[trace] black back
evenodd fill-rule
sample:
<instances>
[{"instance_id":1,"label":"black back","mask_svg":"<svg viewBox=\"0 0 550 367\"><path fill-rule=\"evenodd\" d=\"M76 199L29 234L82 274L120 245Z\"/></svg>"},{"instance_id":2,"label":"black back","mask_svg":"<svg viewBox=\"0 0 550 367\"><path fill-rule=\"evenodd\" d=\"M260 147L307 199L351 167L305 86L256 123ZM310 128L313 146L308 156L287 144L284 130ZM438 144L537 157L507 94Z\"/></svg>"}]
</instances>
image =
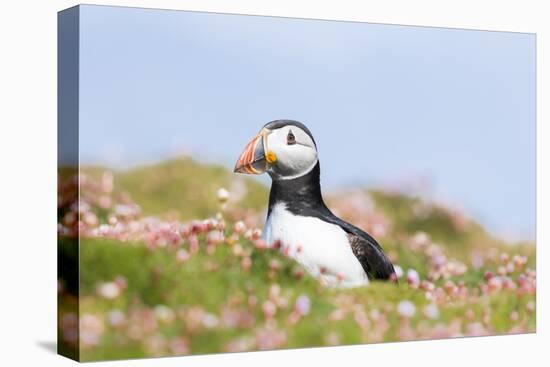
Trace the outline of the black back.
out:
<instances>
[{"instance_id":1,"label":"black back","mask_svg":"<svg viewBox=\"0 0 550 367\"><path fill-rule=\"evenodd\" d=\"M314 168L306 175L291 180L273 180L269 198L268 217L276 203L284 202L287 210L296 215L315 217L327 222L340 226L348 235L352 249L369 278L386 280L391 278L395 273L393 266L375 239L364 231L342 220L333 214L323 201L320 184L320 165L318 161Z\"/></svg>"}]
</instances>

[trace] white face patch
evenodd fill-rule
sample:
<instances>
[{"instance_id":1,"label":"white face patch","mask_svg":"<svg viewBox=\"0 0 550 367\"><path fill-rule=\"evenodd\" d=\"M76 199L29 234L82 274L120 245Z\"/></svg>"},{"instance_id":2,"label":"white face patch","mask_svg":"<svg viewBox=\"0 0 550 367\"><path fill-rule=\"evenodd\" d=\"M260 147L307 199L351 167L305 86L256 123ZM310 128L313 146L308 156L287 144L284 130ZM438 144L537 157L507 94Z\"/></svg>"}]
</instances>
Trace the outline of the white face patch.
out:
<instances>
[{"instance_id":1,"label":"white face patch","mask_svg":"<svg viewBox=\"0 0 550 367\"><path fill-rule=\"evenodd\" d=\"M276 162L272 164L268 171L273 175L275 179L290 179L299 177L306 174L313 169L318 160L316 147L309 135L300 128L292 125L288 125L281 128L273 130L267 138L267 147L266 152L272 151L276 157ZM289 140L289 133L294 138Z\"/></svg>"}]
</instances>

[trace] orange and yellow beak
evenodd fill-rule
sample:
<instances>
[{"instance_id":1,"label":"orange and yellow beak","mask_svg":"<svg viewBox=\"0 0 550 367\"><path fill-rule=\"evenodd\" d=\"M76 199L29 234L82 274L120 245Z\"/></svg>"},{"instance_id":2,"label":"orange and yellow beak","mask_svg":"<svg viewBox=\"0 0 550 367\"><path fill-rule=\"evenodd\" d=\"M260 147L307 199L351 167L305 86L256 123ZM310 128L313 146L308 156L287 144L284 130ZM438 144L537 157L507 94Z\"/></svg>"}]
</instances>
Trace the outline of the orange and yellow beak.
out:
<instances>
[{"instance_id":1,"label":"orange and yellow beak","mask_svg":"<svg viewBox=\"0 0 550 367\"><path fill-rule=\"evenodd\" d=\"M260 174L265 172L268 168L268 164L275 162L274 153L267 151L266 153L267 141L267 136L269 133L265 130L263 130L247 144L236 163L234 172L248 174Z\"/></svg>"}]
</instances>

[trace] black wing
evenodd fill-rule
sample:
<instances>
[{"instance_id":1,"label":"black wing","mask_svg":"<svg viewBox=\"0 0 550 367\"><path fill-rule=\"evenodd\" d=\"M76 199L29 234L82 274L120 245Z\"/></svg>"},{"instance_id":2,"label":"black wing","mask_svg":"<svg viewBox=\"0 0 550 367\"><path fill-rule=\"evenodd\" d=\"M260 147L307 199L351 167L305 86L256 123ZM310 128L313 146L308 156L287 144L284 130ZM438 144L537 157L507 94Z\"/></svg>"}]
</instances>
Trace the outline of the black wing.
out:
<instances>
[{"instance_id":1,"label":"black wing","mask_svg":"<svg viewBox=\"0 0 550 367\"><path fill-rule=\"evenodd\" d=\"M382 249L375 239L367 233L335 216L333 213L324 216L324 220L340 226L343 230L347 232L348 237L352 250L370 279L391 280L396 280L395 271L393 265L384 253Z\"/></svg>"},{"instance_id":2,"label":"black wing","mask_svg":"<svg viewBox=\"0 0 550 367\"><path fill-rule=\"evenodd\" d=\"M396 279L394 269L392 264L379 247L375 245L377 242L370 242L369 240L354 234L348 233L348 237L352 250L370 279L390 280Z\"/></svg>"}]
</instances>

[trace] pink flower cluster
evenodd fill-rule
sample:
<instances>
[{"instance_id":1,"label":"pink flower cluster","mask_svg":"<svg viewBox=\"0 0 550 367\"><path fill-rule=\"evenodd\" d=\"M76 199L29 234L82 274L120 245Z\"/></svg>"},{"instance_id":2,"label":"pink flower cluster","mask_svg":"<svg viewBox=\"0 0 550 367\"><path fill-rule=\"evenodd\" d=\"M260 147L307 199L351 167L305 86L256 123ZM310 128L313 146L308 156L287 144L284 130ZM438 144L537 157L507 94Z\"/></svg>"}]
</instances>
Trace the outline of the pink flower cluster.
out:
<instances>
[{"instance_id":1,"label":"pink flower cluster","mask_svg":"<svg viewBox=\"0 0 550 367\"><path fill-rule=\"evenodd\" d=\"M430 237L425 232L417 232L409 241L409 245L412 250L416 252L422 252L427 259L430 267L428 278L433 281L443 278L444 279L461 276L467 271L467 266L461 262L448 259L442 247L439 245L431 241Z\"/></svg>"}]
</instances>

